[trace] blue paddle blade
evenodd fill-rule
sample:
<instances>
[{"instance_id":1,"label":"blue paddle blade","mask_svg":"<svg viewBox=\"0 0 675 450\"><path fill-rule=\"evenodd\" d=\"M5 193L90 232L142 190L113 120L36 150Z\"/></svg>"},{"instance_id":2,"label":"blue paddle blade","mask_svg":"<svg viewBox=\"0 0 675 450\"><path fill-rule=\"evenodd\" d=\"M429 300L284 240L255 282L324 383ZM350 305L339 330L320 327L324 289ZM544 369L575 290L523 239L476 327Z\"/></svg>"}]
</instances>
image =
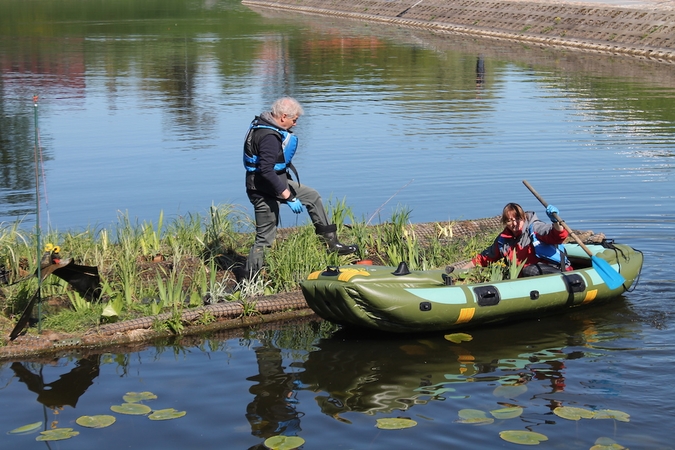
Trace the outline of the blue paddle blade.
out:
<instances>
[{"instance_id":1,"label":"blue paddle blade","mask_svg":"<svg viewBox=\"0 0 675 450\"><path fill-rule=\"evenodd\" d=\"M596 256L592 256L592 266L598 273L602 278L605 283L609 288L609 289L613 290L621 286L625 283L625 278L608 264L606 261Z\"/></svg>"}]
</instances>

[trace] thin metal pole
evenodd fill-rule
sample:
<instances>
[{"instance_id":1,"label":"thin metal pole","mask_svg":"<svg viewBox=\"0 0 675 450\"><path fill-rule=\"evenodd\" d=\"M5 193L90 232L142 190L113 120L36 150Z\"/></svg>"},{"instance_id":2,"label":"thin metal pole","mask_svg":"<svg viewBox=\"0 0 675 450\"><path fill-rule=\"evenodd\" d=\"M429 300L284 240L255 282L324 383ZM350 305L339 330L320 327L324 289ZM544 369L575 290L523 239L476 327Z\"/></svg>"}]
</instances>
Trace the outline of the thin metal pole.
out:
<instances>
[{"instance_id":1,"label":"thin metal pole","mask_svg":"<svg viewBox=\"0 0 675 450\"><path fill-rule=\"evenodd\" d=\"M35 168L35 181L36 203L36 215L37 269L37 294L38 316L38 333L41 333L41 318L42 314L41 309L41 287L42 283L41 268L41 252L42 254L41 243L40 194L40 187L39 176L40 172L39 141L38 108L38 95L34 95L33 99L34 105L35 140L34 148Z\"/></svg>"}]
</instances>

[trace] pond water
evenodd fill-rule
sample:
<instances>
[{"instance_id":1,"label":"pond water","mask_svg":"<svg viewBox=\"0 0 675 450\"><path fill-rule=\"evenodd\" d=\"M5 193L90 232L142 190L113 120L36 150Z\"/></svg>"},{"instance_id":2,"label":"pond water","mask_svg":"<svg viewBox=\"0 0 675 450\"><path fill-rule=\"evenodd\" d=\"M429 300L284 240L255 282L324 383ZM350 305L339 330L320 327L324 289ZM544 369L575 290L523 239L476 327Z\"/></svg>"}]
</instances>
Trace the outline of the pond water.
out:
<instances>
[{"instance_id":1,"label":"pond water","mask_svg":"<svg viewBox=\"0 0 675 450\"><path fill-rule=\"evenodd\" d=\"M471 331L474 340L457 345L441 336L361 336L315 321L280 323L265 329L243 330L102 353L3 363L0 367L3 405L0 432L40 421L42 428L72 427L81 433L70 440L50 443L48 448L260 448L264 439L278 434L303 437L306 448L513 448L498 437L502 430L531 430L547 435L546 448L589 448L602 436L631 448L672 448L671 364L675 357L673 321L675 236L675 109L675 74L671 66L623 58L544 49L343 20L248 9L233 1L138 0L49 2L7 0L0 18L0 168L0 222L36 224L35 146L41 149L40 226L69 229L112 226L120 213L144 221L206 211L211 204L232 203L251 213L243 188L241 143L249 121L281 95L294 95L307 110L297 125L300 147L296 160L302 182L317 188L331 202L344 199L357 218L385 221L400 204L410 208L414 222L456 220L494 216L509 201L544 212L520 181L527 179L573 228L594 230L644 251L645 265L638 287L612 305L541 320ZM170 408L188 412L184 418L160 422L110 412L126 392L151 391L159 398L144 402L155 409ZM479 426L458 422L460 409L490 411L514 404L525 409L519 417ZM623 411L631 420L564 420L551 412L556 405ZM107 429L86 429L74 423L79 416L113 413L118 421ZM376 418L405 416L419 422L415 428L393 431L375 429ZM33 435L1 434L2 446L44 447ZM284 210L283 225L294 225L299 218ZM497 389L518 382L526 390Z\"/></svg>"}]
</instances>

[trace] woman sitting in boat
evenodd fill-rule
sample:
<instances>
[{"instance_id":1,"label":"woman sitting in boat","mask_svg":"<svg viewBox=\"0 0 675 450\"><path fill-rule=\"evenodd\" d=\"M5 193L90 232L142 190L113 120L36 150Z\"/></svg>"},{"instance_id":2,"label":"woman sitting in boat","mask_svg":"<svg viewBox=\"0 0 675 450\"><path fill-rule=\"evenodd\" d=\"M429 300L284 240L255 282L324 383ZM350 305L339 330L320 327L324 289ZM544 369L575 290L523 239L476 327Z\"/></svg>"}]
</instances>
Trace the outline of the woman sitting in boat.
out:
<instances>
[{"instance_id":1,"label":"woman sitting in boat","mask_svg":"<svg viewBox=\"0 0 675 450\"><path fill-rule=\"evenodd\" d=\"M569 234L554 216L560 212L552 204L547 207L546 212L552 223L548 224L540 220L534 212L525 212L518 203L508 203L503 210L501 220L505 227L503 231L497 236L492 245L477 255L467 264L463 268L478 266L486 266L501 259L505 259L507 264L512 263L514 251L517 263L524 265L519 277L533 276L573 270L562 245Z\"/></svg>"}]
</instances>

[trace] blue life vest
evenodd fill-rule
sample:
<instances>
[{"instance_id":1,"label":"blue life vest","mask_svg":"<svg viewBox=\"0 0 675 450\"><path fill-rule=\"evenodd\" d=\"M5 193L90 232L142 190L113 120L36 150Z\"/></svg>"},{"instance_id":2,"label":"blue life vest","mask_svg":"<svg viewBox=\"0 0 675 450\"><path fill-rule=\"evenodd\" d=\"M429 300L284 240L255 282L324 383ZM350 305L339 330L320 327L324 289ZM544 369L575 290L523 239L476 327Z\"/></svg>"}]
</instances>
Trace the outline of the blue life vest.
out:
<instances>
[{"instance_id":1,"label":"blue life vest","mask_svg":"<svg viewBox=\"0 0 675 450\"><path fill-rule=\"evenodd\" d=\"M529 232L536 256L545 261L559 266L563 268L569 264L563 244L555 245L542 242L537 238L531 223L529 227ZM564 265L561 265L561 261L564 261Z\"/></svg>"},{"instance_id":2,"label":"blue life vest","mask_svg":"<svg viewBox=\"0 0 675 450\"><path fill-rule=\"evenodd\" d=\"M247 133L245 141L252 151L249 141L254 130L257 129L270 129L280 134L282 138L282 149L280 154L274 167L275 172L280 173L284 173L292 165L291 161L298 147L298 138L290 131L268 125L261 125L258 120L254 120L251 124ZM245 148L243 158L243 162L247 172L257 172L260 170L258 166L259 160L258 155L248 155Z\"/></svg>"}]
</instances>

